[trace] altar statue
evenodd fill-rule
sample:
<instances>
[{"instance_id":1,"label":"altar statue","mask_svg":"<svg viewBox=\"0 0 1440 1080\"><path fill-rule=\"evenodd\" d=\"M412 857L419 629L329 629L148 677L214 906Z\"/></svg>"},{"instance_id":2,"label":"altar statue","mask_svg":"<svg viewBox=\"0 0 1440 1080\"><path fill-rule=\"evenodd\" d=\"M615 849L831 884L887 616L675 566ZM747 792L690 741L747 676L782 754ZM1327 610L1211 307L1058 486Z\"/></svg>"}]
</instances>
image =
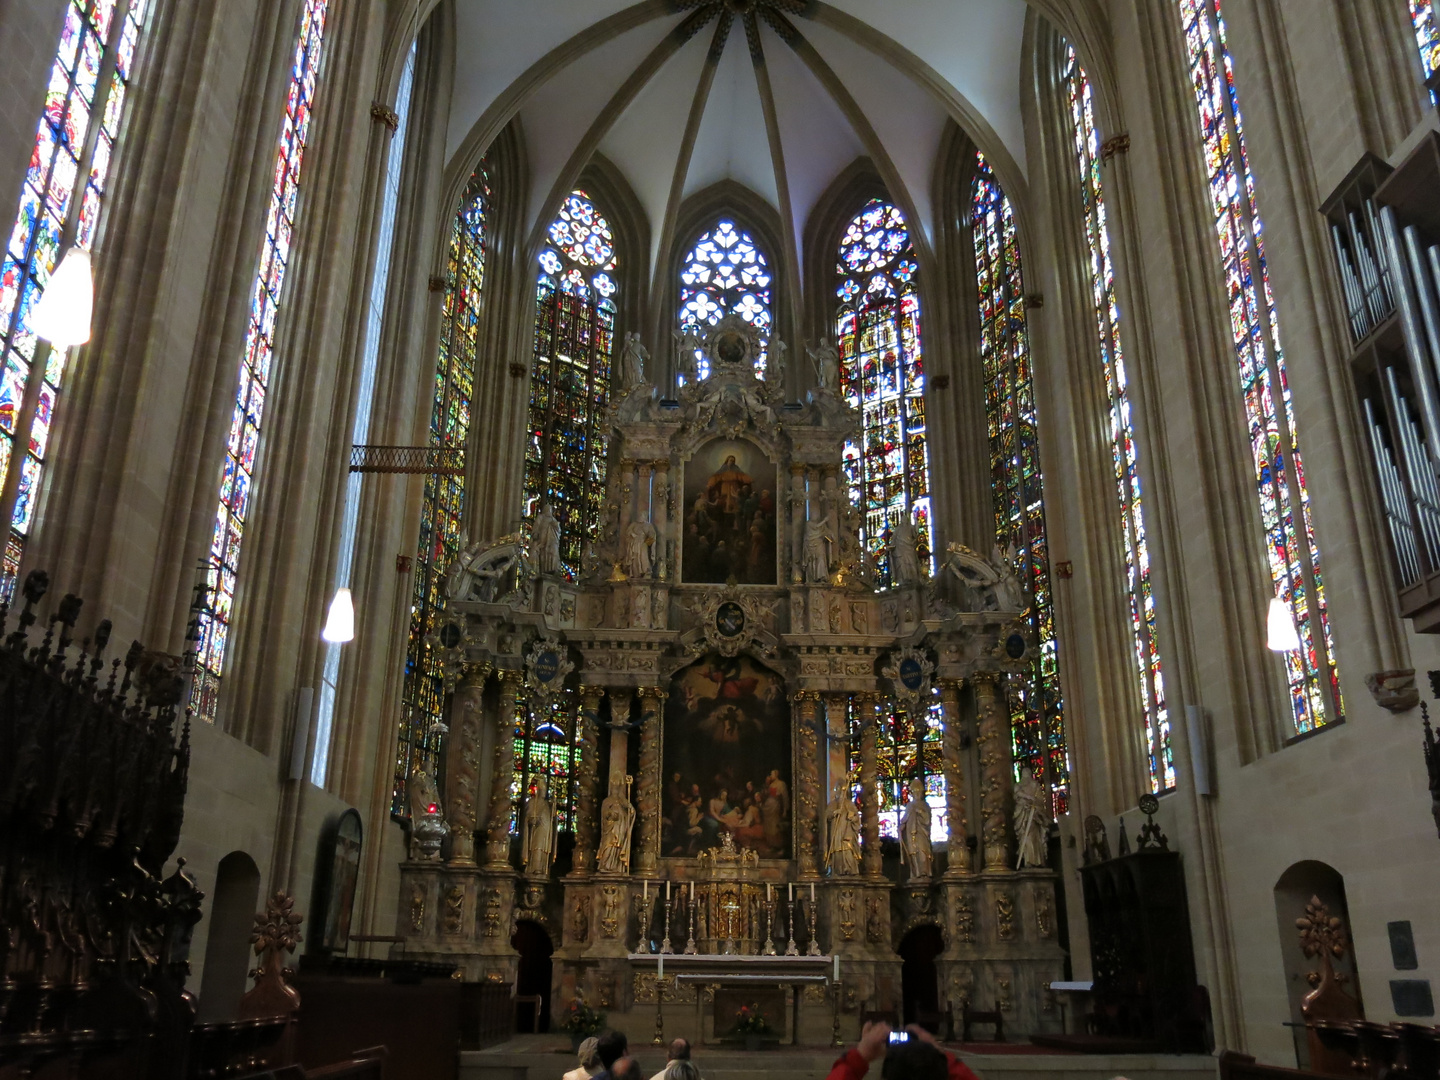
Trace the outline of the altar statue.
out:
<instances>
[{"instance_id":1,"label":"altar statue","mask_svg":"<svg viewBox=\"0 0 1440 1080\"><path fill-rule=\"evenodd\" d=\"M601 837L597 858L598 869L605 873L627 873L629 869L631 834L637 812L626 796L617 792L608 795L602 803L601 818Z\"/></svg>"},{"instance_id":2,"label":"altar statue","mask_svg":"<svg viewBox=\"0 0 1440 1080\"><path fill-rule=\"evenodd\" d=\"M901 849L906 859L911 879L929 879L932 867L931 808L926 800L923 779L912 779L908 784L910 798L901 823L900 834Z\"/></svg>"},{"instance_id":3,"label":"altar statue","mask_svg":"<svg viewBox=\"0 0 1440 1080\"><path fill-rule=\"evenodd\" d=\"M532 525L532 556L536 572L540 574L557 574L561 572L559 552L560 524L551 511L548 502L541 502L536 512Z\"/></svg>"},{"instance_id":4,"label":"altar statue","mask_svg":"<svg viewBox=\"0 0 1440 1080\"><path fill-rule=\"evenodd\" d=\"M686 383L692 385L700 380L697 353L703 345L700 337L690 330L678 330L673 332L677 348L677 367L684 377Z\"/></svg>"},{"instance_id":5,"label":"altar statue","mask_svg":"<svg viewBox=\"0 0 1440 1080\"><path fill-rule=\"evenodd\" d=\"M627 390L645 382L645 366L649 359L648 352L640 341L639 332L628 331L625 335L620 368L621 376L621 390Z\"/></svg>"},{"instance_id":6,"label":"altar statue","mask_svg":"<svg viewBox=\"0 0 1440 1080\"><path fill-rule=\"evenodd\" d=\"M803 542L803 567L805 581L811 583L828 583L830 570L830 548L835 538L832 513L828 513L824 516L812 519L806 523Z\"/></svg>"},{"instance_id":7,"label":"altar statue","mask_svg":"<svg viewBox=\"0 0 1440 1080\"><path fill-rule=\"evenodd\" d=\"M623 568L627 576L632 579L645 579L650 577L652 564L651 551L656 541L656 530L654 525L647 521L633 521L626 527L623 550Z\"/></svg>"},{"instance_id":8,"label":"altar statue","mask_svg":"<svg viewBox=\"0 0 1440 1080\"><path fill-rule=\"evenodd\" d=\"M845 876L858 874L860 869L860 855L859 844L861 823L858 809L848 791L842 790L832 799L827 808L826 863L833 875Z\"/></svg>"},{"instance_id":9,"label":"altar statue","mask_svg":"<svg viewBox=\"0 0 1440 1080\"><path fill-rule=\"evenodd\" d=\"M768 387L779 388L783 393L783 386L785 379L787 346L784 341L775 338L771 340L765 373L765 381Z\"/></svg>"},{"instance_id":10,"label":"altar statue","mask_svg":"<svg viewBox=\"0 0 1440 1080\"><path fill-rule=\"evenodd\" d=\"M555 852L555 815L553 803L548 797L545 777L541 776L536 780L536 790L527 801L524 814L525 831L523 853L523 868L527 874L535 876L548 876Z\"/></svg>"},{"instance_id":11,"label":"altar statue","mask_svg":"<svg viewBox=\"0 0 1440 1080\"><path fill-rule=\"evenodd\" d=\"M891 526L888 548L891 580L892 585L909 585L918 583L922 577L915 533L907 512Z\"/></svg>"},{"instance_id":12,"label":"altar statue","mask_svg":"<svg viewBox=\"0 0 1440 1080\"><path fill-rule=\"evenodd\" d=\"M997 581L995 585L995 596L999 611L1023 611L1029 606L1024 589L1014 570L1016 555L1013 543L1004 554L997 545L992 550L990 561L997 574Z\"/></svg>"},{"instance_id":13,"label":"altar statue","mask_svg":"<svg viewBox=\"0 0 1440 1080\"><path fill-rule=\"evenodd\" d=\"M822 337L814 348L807 346L806 350L812 362L818 388L825 391L833 392L837 389L839 372L839 358L837 349L829 338Z\"/></svg>"},{"instance_id":14,"label":"altar statue","mask_svg":"<svg viewBox=\"0 0 1440 1080\"><path fill-rule=\"evenodd\" d=\"M1046 866L1046 849L1045 836L1048 824L1047 803L1047 794L1042 783L1032 774L1027 774L1015 788L1013 821L1017 842L1017 870L1027 865L1041 867Z\"/></svg>"}]
</instances>

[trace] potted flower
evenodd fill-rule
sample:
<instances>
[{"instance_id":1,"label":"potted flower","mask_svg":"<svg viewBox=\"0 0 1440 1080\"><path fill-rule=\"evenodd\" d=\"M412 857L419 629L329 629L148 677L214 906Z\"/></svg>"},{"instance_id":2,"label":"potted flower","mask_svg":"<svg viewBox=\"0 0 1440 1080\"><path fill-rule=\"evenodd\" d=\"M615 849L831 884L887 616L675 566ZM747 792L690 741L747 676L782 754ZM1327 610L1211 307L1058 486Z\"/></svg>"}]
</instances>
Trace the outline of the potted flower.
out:
<instances>
[{"instance_id":1,"label":"potted flower","mask_svg":"<svg viewBox=\"0 0 1440 1080\"><path fill-rule=\"evenodd\" d=\"M589 1037L598 1035L606 1027L606 1016L586 1004L583 997L577 996L566 1009L560 1027L571 1036L572 1052L578 1050L580 1043Z\"/></svg>"},{"instance_id":2,"label":"potted flower","mask_svg":"<svg viewBox=\"0 0 1440 1080\"><path fill-rule=\"evenodd\" d=\"M743 1037L746 1050L756 1051L761 1049L766 1036L771 1032L770 1026L758 1005L741 1006L737 1013L733 1033Z\"/></svg>"}]
</instances>

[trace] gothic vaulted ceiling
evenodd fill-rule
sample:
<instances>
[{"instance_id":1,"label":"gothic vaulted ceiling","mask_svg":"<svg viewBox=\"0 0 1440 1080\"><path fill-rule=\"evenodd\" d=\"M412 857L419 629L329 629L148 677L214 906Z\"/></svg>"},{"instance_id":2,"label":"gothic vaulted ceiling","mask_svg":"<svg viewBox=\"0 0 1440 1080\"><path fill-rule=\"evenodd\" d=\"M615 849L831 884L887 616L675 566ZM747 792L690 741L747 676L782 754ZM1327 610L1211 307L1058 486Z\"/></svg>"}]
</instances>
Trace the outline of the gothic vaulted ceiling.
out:
<instances>
[{"instance_id":1,"label":"gothic vaulted ceiling","mask_svg":"<svg viewBox=\"0 0 1440 1080\"><path fill-rule=\"evenodd\" d=\"M723 179L734 180L758 194L779 211L790 244L802 241L806 217L826 187L857 157L869 156L924 242L934 234L932 183L944 123L953 117L990 156L1002 179L1022 180L1024 159L1019 99L1025 0L648 0L628 6L621 0L465 0L457 5L456 73L448 136L451 164L467 168L507 121L519 115L529 166L528 223L533 237L546 224L583 166L597 150L620 168L650 218L652 241L659 248L682 199Z\"/></svg>"}]
</instances>

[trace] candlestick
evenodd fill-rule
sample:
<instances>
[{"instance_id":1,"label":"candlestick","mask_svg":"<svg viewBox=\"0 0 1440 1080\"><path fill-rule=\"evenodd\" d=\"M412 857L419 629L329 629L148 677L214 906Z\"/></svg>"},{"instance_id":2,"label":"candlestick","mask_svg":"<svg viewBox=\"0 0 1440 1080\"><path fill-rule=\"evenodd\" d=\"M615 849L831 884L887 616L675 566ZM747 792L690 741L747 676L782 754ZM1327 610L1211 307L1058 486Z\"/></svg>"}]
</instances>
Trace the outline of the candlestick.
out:
<instances>
[{"instance_id":1,"label":"candlestick","mask_svg":"<svg viewBox=\"0 0 1440 1080\"><path fill-rule=\"evenodd\" d=\"M823 956L816 937L816 906L813 899L813 883L812 885L812 899L809 912L809 944L807 948L807 956Z\"/></svg>"},{"instance_id":2,"label":"candlestick","mask_svg":"<svg viewBox=\"0 0 1440 1080\"><path fill-rule=\"evenodd\" d=\"M793 896L793 891L788 907L787 917L789 937L786 948L785 955L790 956L796 956L800 955L794 934L795 908Z\"/></svg>"},{"instance_id":3,"label":"candlestick","mask_svg":"<svg viewBox=\"0 0 1440 1080\"><path fill-rule=\"evenodd\" d=\"M669 883L667 879L667 892L665 904L665 920L664 937L661 943L660 952L662 955L662 965L663 963L663 954L668 954L673 953L672 943L670 938L671 906L669 895Z\"/></svg>"},{"instance_id":4,"label":"candlestick","mask_svg":"<svg viewBox=\"0 0 1440 1080\"><path fill-rule=\"evenodd\" d=\"M773 956L777 954L776 946L773 941L773 927L775 908L768 884L767 885L766 920L767 933L762 955Z\"/></svg>"},{"instance_id":5,"label":"candlestick","mask_svg":"<svg viewBox=\"0 0 1440 1080\"><path fill-rule=\"evenodd\" d=\"M840 1047L844 1045L841 1038L840 1023L841 995L841 985L837 982L833 985L834 1005L832 1028L832 1047Z\"/></svg>"},{"instance_id":6,"label":"candlestick","mask_svg":"<svg viewBox=\"0 0 1440 1080\"><path fill-rule=\"evenodd\" d=\"M684 951L684 955L696 955L697 949L694 932L696 919L696 897L695 886L692 881L688 887L690 906L688 925L688 939Z\"/></svg>"},{"instance_id":7,"label":"candlestick","mask_svg":"<svg viewBox=\"0 0 1440 1080\"><path fill-rule=\"evenodd\" d=\"M665 1045L663 1026L663 1012L662 1008L663 994L663 974L657 974L656 991L656 1007L654 1036L652 1040L652 1045L658 1047ZM659 962L661 971L663 972L663 957Z\"/></svg>"}]
</instances>

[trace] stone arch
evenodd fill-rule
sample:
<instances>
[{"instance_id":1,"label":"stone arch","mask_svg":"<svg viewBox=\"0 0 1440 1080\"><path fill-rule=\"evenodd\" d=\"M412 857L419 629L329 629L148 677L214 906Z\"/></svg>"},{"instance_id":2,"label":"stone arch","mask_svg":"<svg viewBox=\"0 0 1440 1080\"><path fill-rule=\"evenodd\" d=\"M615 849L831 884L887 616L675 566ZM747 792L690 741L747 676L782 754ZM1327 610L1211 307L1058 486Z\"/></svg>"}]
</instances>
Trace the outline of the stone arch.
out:
<instances>
[{"instance_id":1,"label":"stone arch","mask_svg":"<svg viewBox=\"0 0 1440 1080\"><path fill-rule=\"evenodd\" d=\"M1291 865L1277 879L1273 891L1282 965L1292 1023L1305 1024L1304 1001L1319 984L1323 961L1320 956L1306 956L1300 940L1301 928L1296 925L1318 903L1329 917L1339 919L1345 945L1343 955L1330 958L1341 989L1353 999L1357 1015L1363 1019L1364 1010L1350 929L1344 877L1332 866L1318 860L1302 860ZM1316 1067L1321 1063L1311 1060L1311 1047L1303 1037L1296 1038L1296 1046L1302 1069Z\"/></svg>"},{"instance_id":2,"label":"stone arch","mask_svg":"<svg viewBox=\"0 0 1440 1080\"><path fill-rule=\"evenodd\" d=\"M208 915L208 926L197 1018L203 1022L228 1021L237 1018L239 1002L246 988L249 966L250 935L260 898L261 875L255 861L247 852L238 850L225 855L219 862Z\"/></svg>"}]
</instances>

